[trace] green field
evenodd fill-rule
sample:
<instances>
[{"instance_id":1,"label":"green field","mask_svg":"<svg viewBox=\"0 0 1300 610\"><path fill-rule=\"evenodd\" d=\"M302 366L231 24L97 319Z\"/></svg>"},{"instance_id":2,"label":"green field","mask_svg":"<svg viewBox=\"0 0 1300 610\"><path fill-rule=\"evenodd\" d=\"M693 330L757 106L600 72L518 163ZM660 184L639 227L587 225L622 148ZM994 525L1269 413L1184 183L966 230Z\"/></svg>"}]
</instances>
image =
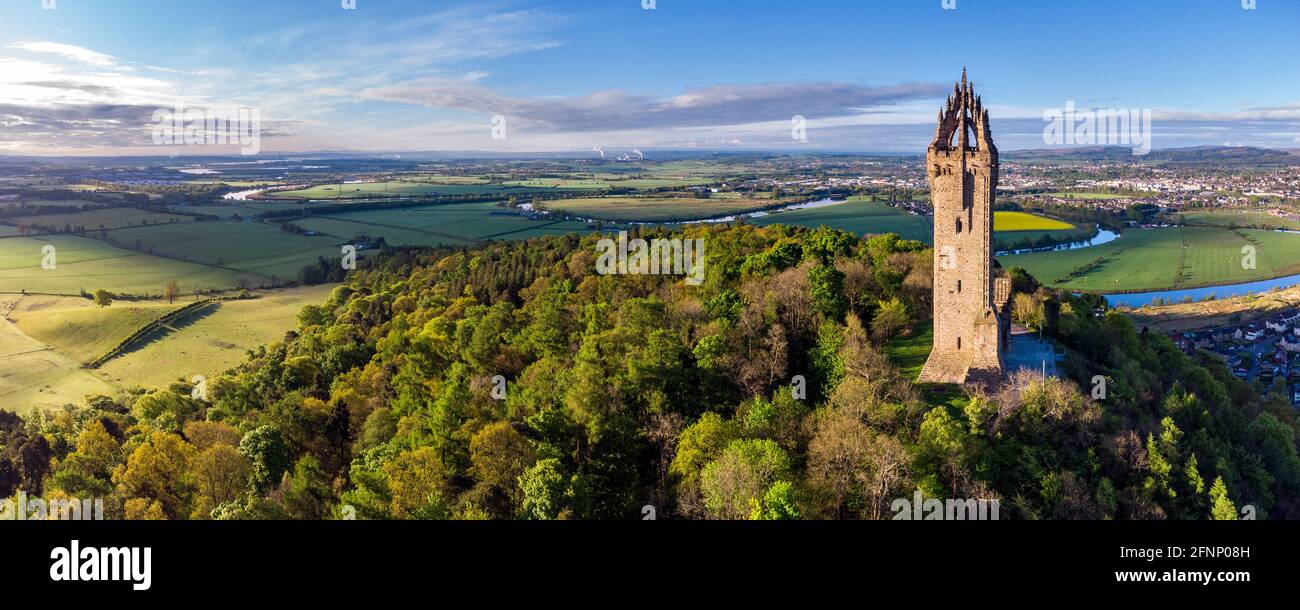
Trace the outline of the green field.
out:
<instances>
[{"instance_id":1,"label":"green field","mask_svg":"<svg viewBox=\"0 0 1300 610\"><path fill-rule=\"evenodd\" d=\"M68 404L82 404L87 395L114 394L116 388L91 374L67 357L24 335L10 323L0 320L0 409L21 413L37 408L53 408Z\"/></svg>"},{"instance_id":2,"label":"green field","mask_svg":"<svg viewBox=\"0 0 1300 610\"><path fill-rule=\"evenodd\" d=\"M239 279L257 285L263 279L252 274L152 256L114 247L100 241L76 236L57 235L41 237L0 239L0 292L15 293L23 291L74 295L101 288L116 292L135 294L160 294L167 281L177 280L183 292L234 287ZM48 245L55 248L55 269L43 269L43 248ZM122 231L159 231L172 227L186 227L207 225L216 223L186 223L136 229L126 229Z\"/></svg>"},{"instance_id":3,"label":"green field","mask_svg":"<svg viewBox=\"0 0 1300 610\"><path fill-rule=\"evenodd\" d=\"M553 178L537 178L539 179L507 181L502 184L517 187L524 187L536 189L561 189L584 190L604 190L609 188L609 183L603 180L565 179Z\"/></svg>"},{"instance_id":4,"label":"green field","mask_svg":"<svg viewBox=\"0 0 1300 610\"><path fill-rule=\"evenodd\" d=\"M176 213L189 213L216 216L223 218L230 218L236 215L243 217L251 217L266 211L272 211L271 207L265 203L259 207L240 205L200 205L178 206L171 209ZM301 206L288 203L286 207L296 208Z\"/></svg>"},{"instance_id":5,"label":"green field","mask_svg":"<svg viewBox=\"0 0 1300 610\"><path fill-rule=\"evenodd\" d=\"M339 213L320 218L337 221L346 221L357 225L357 232L374 236L382 235L388 238L391 232L416 230L439 234L445 238L462 240L523 239L544 235L587 231L587 224L574 221L557 221L531 220L491 203L456 203L394 209ZM328 233L346 232L346 228L336 225L318 225L331 227ZM311 226L316 218L293 221L305 227ZM428 240L428 235L417 237L421 241ZM390 245L398 243L389 238Z\"/></svg>"},{"instance_id":6,"label":"green field","mask_svg":"<svg viewBox=\"0 0 1300 610\"><path fill-rule=\"evenodd\" d=\"M26 199L20 204L25 208L60 207L70 207L91 208L104 206L106 204L82 199ZM15 202L1 202L0 207L15 207L19 204Z\"/></svg>"},{"instance_id":7,"label":"green field","mask_svg":"<svg viewBox=\"0 0 1300 610\"><path fill-rule=\"evenodd\" d=\"M1261 227L1300 230L1300 220L1288 218L1279 217L1262 210L1238 209L1219 209L1217 210L1202 210L1182 213L1185 222L1190 224L1226 227Z\"/></svg>"},{"instance_id":8,"label":"green field","mask_svg":"<svg viewBox=\"0 0 1300 610\"><path fill-rule=\"evenodd\" d=\"M82 365L91 363L129 337L141 327L184 304L169 305L161 302L118 303L106 308L99 308L87 299L76 297L51 297L29 296L23 299L19 307L9 317L24 334L54 348Z\"/></svg>"},{"instance_id":9,"label":"green field","mask_svg":"<svg viewBox=\"0 0 1300 610\"><path fill-rule=\"evenodd\" d=\"M326 285L265 292L261 298L250 300L224 301L214 308L176 321L165 335L154 338L137 348L107 362L96 373L117 386L124 388L135 386L158 387L179 379L192 379L196 374L211 379L245 360L246 352L281 338L286 331L297 328L296 316L304 306L322 304L335 285Z\"/></svg>"},{"instance_id":10,"label":"green field","mask_svg":"<svg viewBox=\"0 0 1300 610\"><path fill-rule=\"evenodd\" d=\"M560 213L572 214L578 217L614 221L663 222L686 221L750 212L774 205L774 201L770 199L701 199L690 197L608 197L604 198L577 198L545 202L546 209Z\"/></svg>"},{"instance_id":11,"label":"green field","mask_svg":"<svg viewBox=\"0 0 1300 610\"><path fill-rule=\"evenodd\" d=\"M147 225L195 221L196 217L180 214L168 214L148 211L135 208L102 208L70 214L35 215L7 219L15 225L40 225L60 227L69 226L93 231L102 228L111 229Z\"/></svg>"},{"instance_id":12,"label":"green field","mask_svg":"<svg viewBox=\"0 0 1300 610\"><path fill-rule=\"evenodd\" d=\"M1026 254L999 258L1005 267L1023 267L1043 283L1066 289L1096 292L1134 292L1196 287L1253 281L1300 273L1300 235L1253 229L1241 230L1187 227L1134 230L1126 231L1119 240L1100 246L1064 251ZM1254 269L1242 269L1243 247L1248 245L1255 247L1256 264Z\"/></svg>"},{"instance_id":13,"label":"green field","mask_svg":"<svg viewBox=\"0 0 1300 610\"><path fill-rule=\"evenodd\" d=\"M295 280L304 265L322 256L329 258L340 256L340 240L324 236L306 237L282 231L277 224L228 221L208 221L121 229L109 232L109 237L125 245L139 244L147 252L185 261L190 261L286 280Z\"/></svg>"},{"instance_id":14,"label":"green field","mask_svg":"<svg viewBox=\"0 0 1300 610\"><path fill-rule=\"evenodd\" d=\"M781 212L754 218L749 223L759 226L781 224L811 228L825 226L850 232L860 235L895 233L906 239L920 240L928 243L932 241L933 226L930 218L911 214L882 202L852 200L838 205Z\"/></svg>"},{"instance_id":15,"label":"green field","mask_svg":"<svg viewBox=\"0 0 1300 610\"><path fill-rule=\"evenodd\" d=\"M293 221L293 223L306 229L337 238L341 242L351 241L355 236L364 235L373 238L383 237L389 245L430 246L441 246L445 245L462 246L471 245L471 240L459 239L423 230L393 226L378 226L366 223L370 217L365 211L353 214L344 214L333 217L312 217ZM350 216L361 222L347 220ZM383 220L382 216L374 220Z\"/></svg>"}]
</instances>

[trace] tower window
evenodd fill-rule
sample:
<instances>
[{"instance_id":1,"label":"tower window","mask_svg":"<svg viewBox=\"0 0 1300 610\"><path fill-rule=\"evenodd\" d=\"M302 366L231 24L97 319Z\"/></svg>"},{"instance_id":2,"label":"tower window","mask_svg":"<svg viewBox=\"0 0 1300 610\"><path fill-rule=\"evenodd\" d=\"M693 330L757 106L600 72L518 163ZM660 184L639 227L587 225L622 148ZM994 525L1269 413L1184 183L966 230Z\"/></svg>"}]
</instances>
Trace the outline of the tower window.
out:
<instances>
[{"instance_id":1,"label":"tower window","mask_svg":"<svg viewBox=\"0 0 1300 610\"><path fill-rule=\"evenodd\" d=\"M955 232L959 234L961 233L963 229L963 225L961 219L957 219L956 221Z\"/></svg>"},{"instance_id":2,"label":"tower window","mask_svg":"<svg viewBox=\"0 0 1300 610\"><path fill-rule=\"evenodd\" d=\"M962 289L962 281L958 280L956 284L956 291L957 293L961 293Z\"/></svg>"},{"instance_id":3,"label":"tower window","mask_svg":"<svg viewBox=\"0 0 1300 610\"><path fill-rule=\"evenodd\" d=\"M958 337L957 338L957 349L960 350L961 348L962 341L960 336Z\"/></svg>"}]
</instances>

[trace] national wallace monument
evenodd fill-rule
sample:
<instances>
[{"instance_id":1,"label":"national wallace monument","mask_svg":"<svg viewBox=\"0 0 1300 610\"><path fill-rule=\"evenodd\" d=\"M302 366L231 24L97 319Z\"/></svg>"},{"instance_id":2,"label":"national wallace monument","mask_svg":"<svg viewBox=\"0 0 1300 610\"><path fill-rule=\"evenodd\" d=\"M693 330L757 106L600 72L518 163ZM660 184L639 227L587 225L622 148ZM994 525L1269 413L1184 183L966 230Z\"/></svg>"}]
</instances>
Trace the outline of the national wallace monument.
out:
<instances>
[{"instance_id":1,"label":"national wallace monument","mask_svg":"<svg viewBox=\"0 0 1300 610\"><path fill-rule=\"evenodd\" d=\"M988 114L963 71L962 78L939 115L935 138L928 149L927 164L934 218L933 244L935 249L933 298L934 346L918 381L936 383L981 384L996 387L1004 376L1003 353L1010 335L1010 278L995 276L993 264L993 208L998 180L998 152L992 141Z\"/></svg>"}]
</instances>

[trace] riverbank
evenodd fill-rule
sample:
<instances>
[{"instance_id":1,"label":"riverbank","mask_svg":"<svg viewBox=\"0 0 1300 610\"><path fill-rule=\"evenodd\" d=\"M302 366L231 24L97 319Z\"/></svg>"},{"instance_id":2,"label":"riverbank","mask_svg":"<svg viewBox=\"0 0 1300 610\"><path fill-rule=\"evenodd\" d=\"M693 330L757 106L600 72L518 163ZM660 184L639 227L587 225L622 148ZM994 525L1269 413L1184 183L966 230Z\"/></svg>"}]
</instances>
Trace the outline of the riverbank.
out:
<instances>
[{"instance_id":1,"label":"riverbank","mask_svg":"<svg viewBox=\"0 0 1300 610\"><path fill-rule=\"evenodd\" d=\"M1139 328L1145 326L1154 330L1166 333L1196 331L1250 323L1300 309L1300 286L1282 290L1212 301L1153 306L1130 310L1122 309L1122 313L1130 317Z\"/></svg>"}]
</instances>

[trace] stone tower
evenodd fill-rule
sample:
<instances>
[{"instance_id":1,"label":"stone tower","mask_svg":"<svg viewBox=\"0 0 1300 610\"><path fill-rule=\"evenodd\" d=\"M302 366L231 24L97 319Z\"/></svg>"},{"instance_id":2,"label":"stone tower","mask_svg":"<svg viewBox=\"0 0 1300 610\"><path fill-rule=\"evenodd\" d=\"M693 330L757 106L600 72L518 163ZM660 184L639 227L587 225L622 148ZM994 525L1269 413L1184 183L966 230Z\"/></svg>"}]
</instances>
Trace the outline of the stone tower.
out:
<instances>
[{"instance_id":1,"label":"stone tower","mask_svg":"<svg viewBox=\"0 0 1300 610\"><path fill-rule=\"evenodd\" d=\"M987 111L963 72L962 79L939 114L936 135L926 155L934 218L934 281L933 292L934 346L920 377L920 382L997 385L1004 375L1002 352L1010 334L1008 308L1010 279L995 277L993 262L993 208L998 179L998 152L992 141Z\"/></svg>"}]
</instances>

